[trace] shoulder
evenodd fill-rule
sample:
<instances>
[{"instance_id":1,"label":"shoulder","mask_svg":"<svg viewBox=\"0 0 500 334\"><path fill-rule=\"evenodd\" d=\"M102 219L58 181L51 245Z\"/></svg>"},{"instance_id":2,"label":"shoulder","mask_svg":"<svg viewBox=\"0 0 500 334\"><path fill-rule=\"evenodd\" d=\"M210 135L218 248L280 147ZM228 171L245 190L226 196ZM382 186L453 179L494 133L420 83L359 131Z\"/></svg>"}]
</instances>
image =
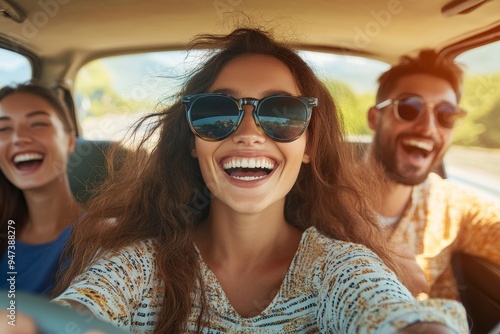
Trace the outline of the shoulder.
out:
<instances>
[{"instance_id":1,"label":"shoulder","mask_svg":"<svg viewBox=\"0 0 500 334\"><path fill-rule=\"evenodd\" d=\"M425 181L414 188L413 196L423 199L428 199L428 201L438 201L442 203L447 203L467 206L467 203L487 202L489 201L475 192L466 188L462 185L452 180L442 178L438 175L431 172Z\"/></svg>"},{"instance_id":2,"label":"shoulder","mask_svg":"<svg viewBox=\"0 0 500 334\"><path fill-rule=\"evenodd\" d=\"M461 184L452 180L448 179L444 179L440 176L434 173L430 173L427 178L422 184L416 187L425 191L436 194L443 194L447 196L456 197L481 198L480 196L473 191L466 188Z\"/></svg>"},{"instance_id":3,"label":"shoulder","mask_svg":"<svg viewBox=\"0 0 500 334\"><path fill-rule=\"evenodd\" d=\"M416 192L418 196L422 196L430 201L437 203L447 203L447 205L465 209L470 208L481 208L480 210L486 209L496 211L500 211L500 206L495 201L472 190L467 188L461 184L452 180L442 178L438 175L431 172L424 183L416 187Z\"/></svg>"},{"instance_id":4,"label":"shoulder","mask_svg":"<svg viewBox=\"0 0 500 334\"><path fill-rule=\"evenodd\" d=\"M369 265L374 264L378 265L382 263L379 257L372 251L366 247L360 244L338 240L331 238L322 234L313 227L303 232L306 234L303 239L302 248L301 252L306 259L317 269L321 268L321 271L341 271L348 267L355 265L358 267L365 264Z\"/></svg>"},{"instance_id":5,"label":"shoulder","mask_svg":"<svg viewBox=\"0 0 500 334\"><path fill-rule=\"evenodd\" d=\"M150 239L143 240L137 241L131 244L121 248L117 250L112 251L103 256L105 258L121 258L137 259L154 258L157 252L156 243L154 240Z\"/></svg>"},{"instance_id":6,"label":"shoulder","mask_svg":"<svg viewBox=\"0 0 500 334\"><path fill-rule=\"evenodd\" d=\"M151 239L147 239L145 240L141 240L123 248L121 252L126 254L130 254L136 256L145 257L143 256L150 257L156 254L157 250L156 249L156 241L155 241Z\"/></svg>"},{"instance_id":7,"label":"shoulder","mask_svg":"<svg viewBox=\"0 0 500 334\"><path fill-rule=\"evenodd\" d=\"M59 244L60 243L65 243L67 242L69 238L73 228L73 224L70 224L61 232L59 236L54 242Z\"/></svg>"},{"instance_id":8,"label":"shoulder","mask_svg":"<svg viewBox=\"0 0 500 334\"><path fill-rule=\"evenodd\" d=\"M350 249L356 252L363 252L374 253L363 245L351 242L339 240L325 235L323 234L315 228L311 227L304 232L303 245L311 250L326 254L338 251L345 251L346 249Z\"/></svg>"},{"instance_id":9,"label":"shoulder","mask_svg":"<svg viewBox=\"0 0 500 334\"><path fill-rule=\"evenodd\" d=\"M430 173L425 181L416 188L426 189L429 191L450 192L453 188L457 189L461 192L463 190L461 186L452 182L448 179L444 179L439 175L434 173Z\"/></svg>"}]
</instances>

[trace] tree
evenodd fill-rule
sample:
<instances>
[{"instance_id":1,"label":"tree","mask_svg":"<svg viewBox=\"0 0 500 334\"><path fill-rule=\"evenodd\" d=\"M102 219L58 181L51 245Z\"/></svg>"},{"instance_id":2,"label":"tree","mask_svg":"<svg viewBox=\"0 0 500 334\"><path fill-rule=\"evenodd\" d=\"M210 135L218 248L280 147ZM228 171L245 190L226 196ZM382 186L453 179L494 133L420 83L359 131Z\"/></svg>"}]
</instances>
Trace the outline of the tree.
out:
<instances>
[{"instance_id":1,"label":"tree","mask_svg":"<svg viewBox=\"0 0 500 334\"><path fill-rule=\"evenodd\" d=\"M464 92L461 103L468 112L467 116L460 125L456 128L455 135L455 143L468 146L476 146L488 148L500 148L500 118L500 73L493 73L495 74L479 75L466 77L464 83Z\"/></svg>"},{"instance_id":2,"label":"tree","mask_svg":"<svg viewBox=\"0 0 500 334\"><path fill-rule=\"evenodd\" d=\"M347 133L356 135L365 134L371 134L371 131L368 126L367 121L367 114L368 108L374 104L375 98L375 94L370 94L356 95L347 84L339 81L328 81L324 83L331 94L342 117L345 127Z\"/></svg>"},{"instance_id":3,"label":"tree","mask_svg":"<svg viewBox=\"0 0 500 334\"><path fill-rule=\"evenodd\" d=\"M96 60L86 65L78 74L75 86L75 90L77 94L76 98L79 109L84 111L86 115L90 115L96 117L112 114L120 114L140 112L146 110L153 110L156 101L149 101L139 100L124 96L117 91L113 85L112 74L108 69L102 60Z\"/></svg>"}]
</instances>

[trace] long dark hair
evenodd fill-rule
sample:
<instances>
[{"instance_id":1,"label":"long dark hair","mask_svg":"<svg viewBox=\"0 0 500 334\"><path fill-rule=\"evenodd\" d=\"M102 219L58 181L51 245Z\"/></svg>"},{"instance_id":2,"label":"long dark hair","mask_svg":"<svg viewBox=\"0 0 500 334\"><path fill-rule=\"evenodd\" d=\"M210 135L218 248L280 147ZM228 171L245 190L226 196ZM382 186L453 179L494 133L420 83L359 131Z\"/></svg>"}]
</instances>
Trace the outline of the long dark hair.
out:
<instances>
[{"instance_id":1,"label":"long dark hair","mask_svg":"<svg viewBox=\"0 0 500 334\"><path fill-rule=\"evenodd\" d=\"M198 257L191 235L193 227L200 223L208 214L210 199L197 162L190 154L193 140L180 99L181 95L207 92L222 69L231 60L243 54L260 54L275 57L288 66L294 77L302 95L318 97L318 107L314 108L309 128L307 149L312 163L303 166L293 188L286 198L286 220L303 231L313 225L323 234L333 238L365 244L381 256L391 268L395 268L384 249L371 204L367 199L373 196L357 172L354 154L347 148L343 134L343 126L332 97L310 68L293 49L273 40L268 32L258 29L239 28L227 35L200 35L193 41L193 48L205 48L214 50L208 60L191 75L171 106L159 114L147 116L138 127L156 117L156 122L139 147L138 152L153 138L154 131L159 131L159 139L148 157L141 154L125 159L125 165L111 177L98 196L90 204L87 215L75 226L68 251L73 255L74 261L57 289L59 293L69 286L72 279L88 267L97 253L111 252L140 240L156 239L157 256L156 262L165 290L161 311L157 317L155 333L179 333L184 331L192 306L191 296L199 283L203 289ZM203 319L206 302L201 292L202 313L198 319L198 330ZM374 180L369 171L365 171L366 180Z\"/></svg>"},{"instance_id":2,"label":"long dark hair","mask_svg":"<svg viewBox=\"0 0 500 334\"><path fill-rule=\"evenodd\" d=\"M8 221L11 220L15 221L16 234L19 235L28 219L28 210L26 201L23 192L11 183L0 170L0 203L2 203L2 209L0 213L0 256L4 252L7 246L7 235ZM39 97L43 99L52 106L62 122L66 131L71 132L73 129L68 111L63 101L50 89L32 82L20 84L15 86L6 86L0 89L0 101L10 95L17 93L31 94Z\"/></svg>"}]
</instances>

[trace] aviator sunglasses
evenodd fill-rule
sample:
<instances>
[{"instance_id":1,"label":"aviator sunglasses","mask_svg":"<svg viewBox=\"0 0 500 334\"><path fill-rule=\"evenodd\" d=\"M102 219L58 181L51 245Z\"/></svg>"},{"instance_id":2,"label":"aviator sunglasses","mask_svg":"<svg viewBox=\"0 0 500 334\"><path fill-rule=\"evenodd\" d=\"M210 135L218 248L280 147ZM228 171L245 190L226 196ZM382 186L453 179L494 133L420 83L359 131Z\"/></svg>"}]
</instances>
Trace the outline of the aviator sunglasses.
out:
<instances>
[{"instance_id":1,"label":"aviator sunglasses","mask_svg":"<svg viewBox=\"0 0 500 334\"><path fill-rule=\"evenodd\" d=\"M420 96L410 96L394 99L389 99L379 103L374 107L379 110L393 104L394 115L399 121L407 123L417 121L424 113L427 105L433 106L433 110L438 124L443 128L450 129L455 126L456 121L466 116L467 112L458 106L447 102L441 102L437 104L434 104L426 102Z\"/></svg>"},{"instance_id":2,"label":"aviator sunglasses","mask_svg":"<svg viewBox=\"0 0 500 334\"><path fill-rule=\"evenodd\" d=\"M266 97L262 99L248 98L236 99L228 95L212 93L183 96L182 101L186 108L188 122L193 133L200 138L206 141L219 141L226 138L236 131L244 115L243 105L253 105L253 117L257 126L265 135L278 142L292 142L301 136L307 128L311 115L311 109L317 105L317 98L308 97L286 96L279 95Z\"/></svg>"}]
</instances>

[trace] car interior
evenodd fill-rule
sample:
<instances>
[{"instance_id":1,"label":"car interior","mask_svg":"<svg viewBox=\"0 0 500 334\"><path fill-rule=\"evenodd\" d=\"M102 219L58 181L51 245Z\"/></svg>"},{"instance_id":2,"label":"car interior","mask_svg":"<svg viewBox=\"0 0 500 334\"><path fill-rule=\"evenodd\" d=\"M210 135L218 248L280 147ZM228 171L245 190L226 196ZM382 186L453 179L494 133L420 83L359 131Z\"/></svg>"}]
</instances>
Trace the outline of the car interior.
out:
<instances>
[{"instance_id":1,"label":"car interior","mask_svg":"<svg viewBox=\"0 0 500 334\"><path fill-rule=\"evenodd\" d=\"M82 127L82 116L77 109L79 102L75 94L75 84L79 71L87 64L101 58L146 52L179 51L189 49L189 41L196 35L202 33L224 33L239 25L258 24L272 29L277 36L290 37L292 43L297 49L367 59L390 64L397 62L402 55L415 55L421 48L433 48L450 57L455 57L468 50L500 41L500 0L343 0L329 1L321 0L305 1L225 0L204 1L194 0L114 0L110 1L92 0L42 0L38 1L0 0L0 48L25 56L30 65L30 77L40 83L57 89L66 102L73 116L78 136L77 145L68 165L68 175L73 193L80 202L85 203L93 196L107 175L107 153L112 147L121 145L118 140L87 138ZM455 274L474 334L491 333L500 321L500 267L466 254L457 254L454 260ZM447 178L447 167L442 163L435 172ZM354 142L362 153L370 141ZM118 152L125 154L128 148L120 147ZM494 111L500 120L500 107Z\"/></svg>"},{"instance_id":2,"label":"car interior","mask_svg":"<svg viewBox=\"0 0 500 334\"><path fill-rule=\"evenodd\" d=\"M83 204L87 202L96 194L100 185L106 180L108 173L108 161L107 157L113 146L119 146L117 142L107 141L87 140L78 138L76 142L76 146L74 151L69 160L67 172L71 189L76 199ZM118 149L121 154L126 154L126 149L121 147Z\"/></svg>"}]
</instances>

